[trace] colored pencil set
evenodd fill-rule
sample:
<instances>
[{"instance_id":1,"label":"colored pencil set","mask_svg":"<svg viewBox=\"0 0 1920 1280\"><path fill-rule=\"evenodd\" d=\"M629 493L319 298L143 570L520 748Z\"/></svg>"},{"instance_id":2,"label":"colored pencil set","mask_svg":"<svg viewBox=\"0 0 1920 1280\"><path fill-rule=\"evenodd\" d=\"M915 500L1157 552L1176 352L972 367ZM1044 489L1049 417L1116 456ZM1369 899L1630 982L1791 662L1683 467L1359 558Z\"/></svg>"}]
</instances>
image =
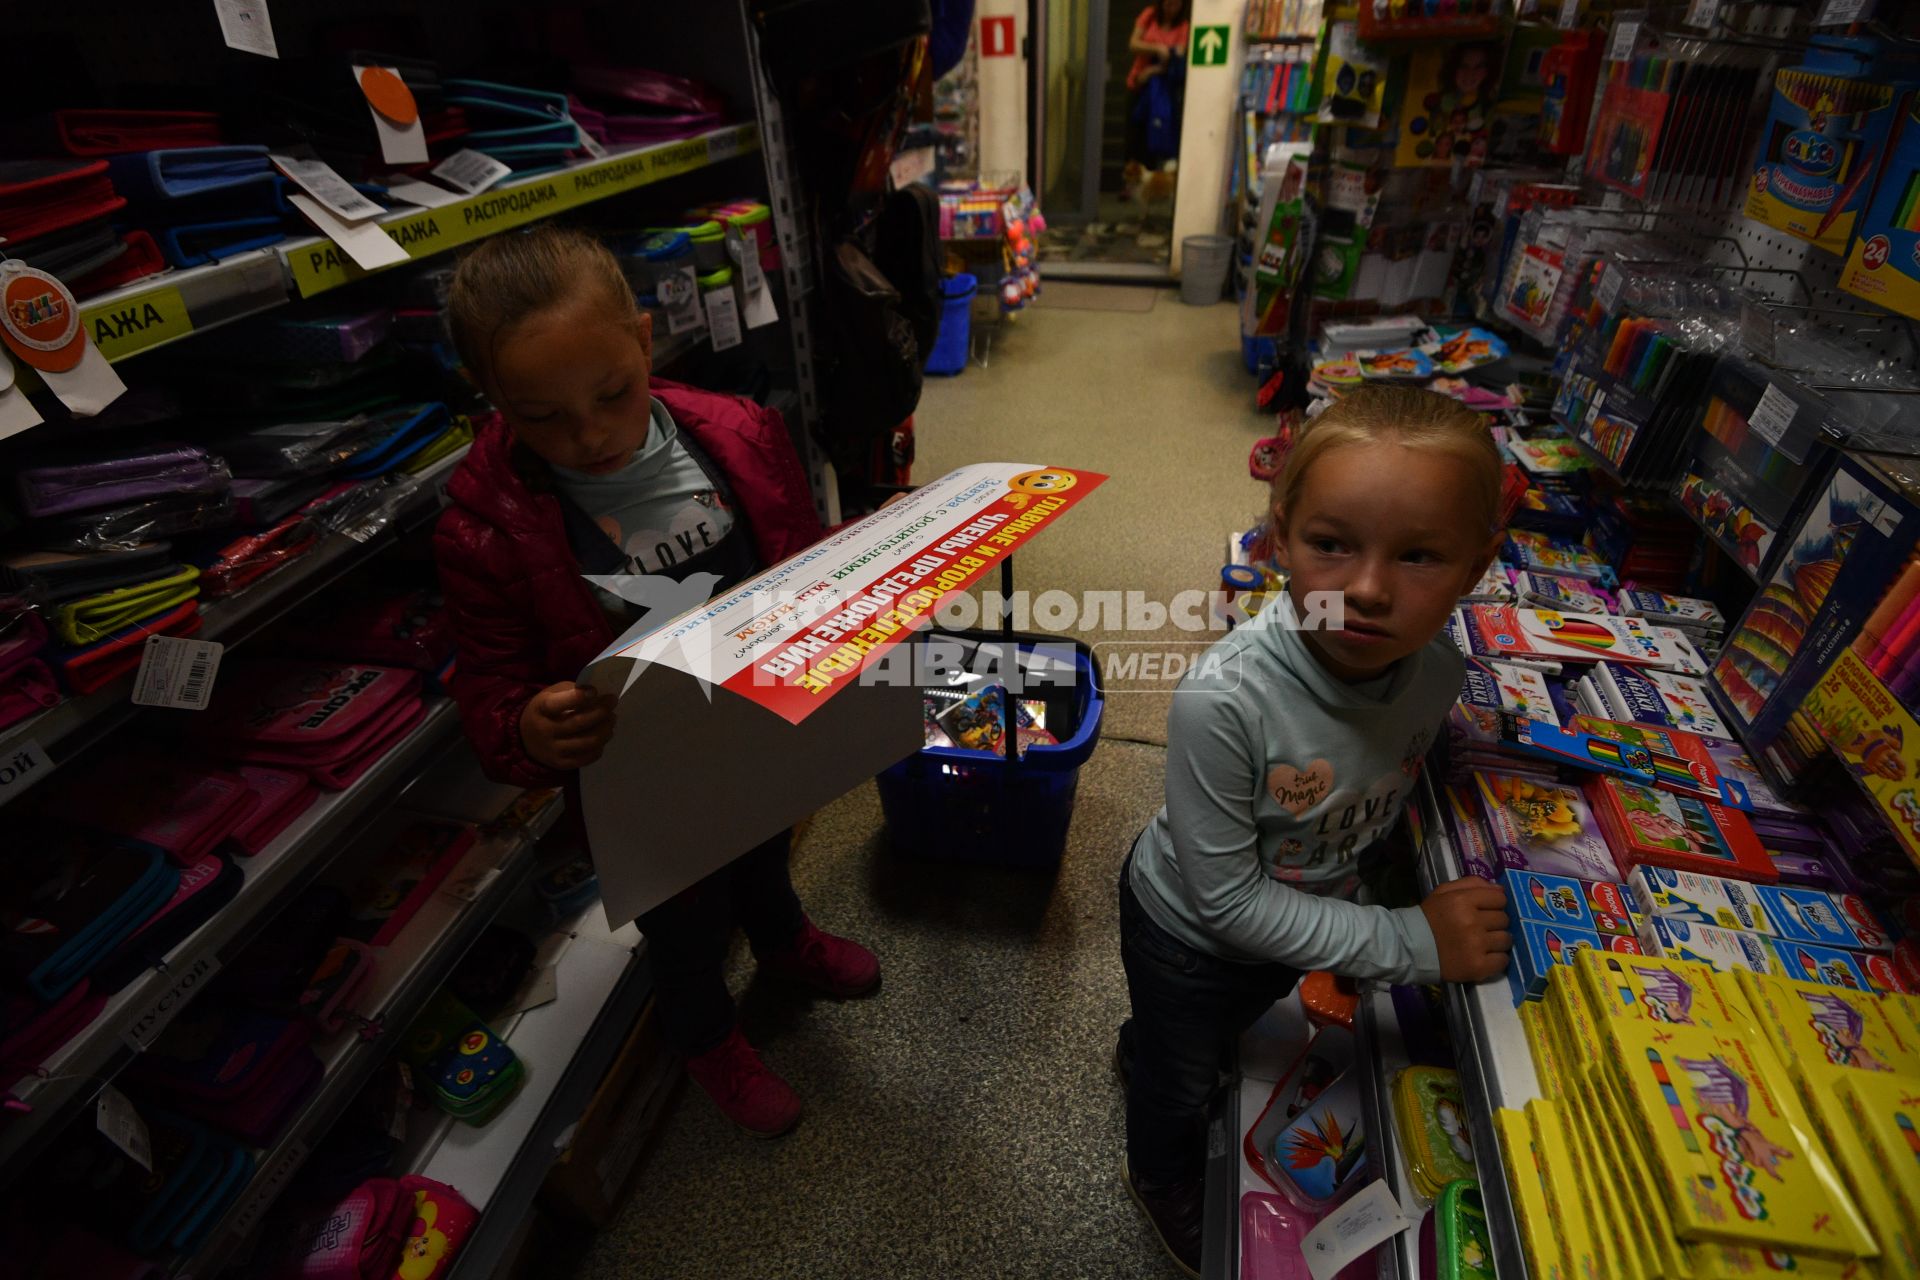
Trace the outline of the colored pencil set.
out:
<instances>
[{"instance_id":1,"label":"colored pencil set","mask_svg":"<svg viewBox=\"0 0 1920 1280\"><path fill-rule=\"evenodd\" d=\"M1679 40L1609 61L1599 111L1587 152L1587 174L1606 186L1650 203L1715 207L1734 196L1747 158L1742 145L1742 123L1763 69L1759 51L1715 46L1696 40Z\"/></svg>"}]
</instances>

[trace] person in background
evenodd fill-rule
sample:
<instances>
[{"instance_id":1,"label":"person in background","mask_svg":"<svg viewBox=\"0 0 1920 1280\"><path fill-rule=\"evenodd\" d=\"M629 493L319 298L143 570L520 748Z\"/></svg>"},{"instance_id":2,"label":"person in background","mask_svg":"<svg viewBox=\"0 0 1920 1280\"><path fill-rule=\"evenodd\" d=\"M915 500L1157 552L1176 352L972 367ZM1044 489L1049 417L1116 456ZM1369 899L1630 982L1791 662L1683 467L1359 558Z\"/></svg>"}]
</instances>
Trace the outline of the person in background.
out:
<instances>
[{"instance_id":1,"label":"person in background","mask_svg":"<svg viewBox=\"0 0 1920 1280\"><path fill-rule=\"evenodd\" d=\"M1128 44L1134 57L1126 78L1127 104L1126 160L1148 170L1158 169L1171 155L1151 152L1148 141L1148 115L1144 100L1150 79L1165 76L1174 57L1183 57L1189 36L1189 0L1156 0L1137 15ZM1177 117L1179 103L1172 105Z\"/></svg>"},{"instance_id":2,"label":"person in background","mask_svg":"<svg viewBox=\"0 0 1920 1280\"><path fill-rule=\"evenodd\" d=\"M449 506L436 529L435 554L459 644L450 688L467 732L490 777L528 787L565 784L600 756L614 730L615 703L574 678L644 612L581 576L702 578L723 590L808 546L821 535L805 476L780 416L736 397L705 392L651 377L652 329L610 251L585 233L545 226L489 239L461 260L449 294L449 321L460 356L501 417L483 428L448 486ZM742 926L761 965L839 998L865 994L879 984L879 963L866 947L821 931L805 915L788 876L790 832L783 832L638 919L649 945L663 1036L686 1059L688 1071L729 1118L755 1136L777 1137L798 1122L802 1104L790 1086L767 1067L738 1025L722 970L735 925ZM595 849L595 858L646 856L646 832L635 831L632 849Z\"/></svg>"},{"instance_id":3,"label":"person in background","mask_svg":"<svg viewBox=\"0 0 1920 1280\"><path fill-rule=\"evenodd\" d=\"M1402 983L1477 982L1504 971L1511 942L1500 889L1474 876L1441 885L1418 906L1395 909L1356 902L1362 858L1386 855L1428 748L1461 690L1465 663L1443 630L1460 597L1476 583L1497 551L1502 467L1482 417L1440 394L1403 387L1354 390L1303 427L1273 482L1270 520L1276 559L1289 574L1285 594L1213 646L1171 699L1164 807L1138 836L1120 875L1120 936L1133 1016L1121 1028L1114 1062L1127 1088L1125 1183L1175 1260L1195 1275L1200 1263L1206 1111L1227 1054L1239 1035L1309 970ZM1344 600L1343 617L1315 613L1331 600Z\"/></svg>"}]
</instances>

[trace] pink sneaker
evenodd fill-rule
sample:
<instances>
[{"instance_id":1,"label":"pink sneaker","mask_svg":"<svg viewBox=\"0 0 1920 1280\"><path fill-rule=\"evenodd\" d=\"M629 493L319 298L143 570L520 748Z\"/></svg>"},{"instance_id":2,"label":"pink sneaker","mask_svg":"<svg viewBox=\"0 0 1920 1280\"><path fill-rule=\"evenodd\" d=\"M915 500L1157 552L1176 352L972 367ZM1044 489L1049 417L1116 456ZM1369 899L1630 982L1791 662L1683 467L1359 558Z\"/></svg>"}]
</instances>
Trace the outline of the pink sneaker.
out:
<instances>
[{"instance_id":1,"label":"pink sneaker","mask_svg":"<svg viewBox=\"0 0 1920 1280\"><path fill-rule=\"evenodd\" d=\"M766 958L762 963L773 970L804 982L833 997L848 998L863 995L876 988L880 980L879 962L873 953L859 944L821 931L809 920L803 920L803 925L792 946L785 952Z\"/></svg>"},{"instance_id":2,"label":"pink sneaker","mask_svg":"<svg viewBox=\"0 0 1920 1280\"><path fill-rule=\"evenodd\" d=\"M753 1136L772 1138L788 1132L800 1119L801 1101L792 1088L769 1069L736 1025L719 1045L686 1061L687 1071L727 1117Z\"/></svg>"}]
</instances>

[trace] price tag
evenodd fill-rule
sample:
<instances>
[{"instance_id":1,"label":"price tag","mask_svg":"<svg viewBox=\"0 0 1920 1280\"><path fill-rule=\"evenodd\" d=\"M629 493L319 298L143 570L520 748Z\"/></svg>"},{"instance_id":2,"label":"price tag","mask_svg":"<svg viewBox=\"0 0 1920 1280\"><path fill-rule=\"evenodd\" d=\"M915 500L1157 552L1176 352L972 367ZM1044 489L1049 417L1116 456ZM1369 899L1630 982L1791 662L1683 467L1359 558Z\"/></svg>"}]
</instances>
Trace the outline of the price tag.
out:
<instances>
[{"instance_id":1,"label":"price tag","mask_svg":"<svg viewBox=\"0 0 1920 1280\"><path fill-rule=\"evenodd\" d=\"M147 1126L125 1095L109 1083L101 1091L96 1110L96 1127L111 1142L144 1170L152 1172L152 1152L150 1134Z\"/></svg>"},{"instance_id":2,"label":"price tag","mask_svg":"<svg viewBox=\"0 0 1920 1280\"><path fill-rule=\"evenodd\" d=\"M277 60L278 52L266 0L213 0L225 44L230 48Z\"/></svg>"},{"instance_id":3,"label":"price tag","mask_svg":"<svg viewBox=\"0 0 1920 1280\"><path fill-rule=\"evenodd\" d=\"M198 711L207 708L224 648L220 642L150 635L145 644L131 700L136 705L185 709Z\"/></svg>"},{"instance_id":4,"label":"price tag","mask_svg":"<svg viewBox=\"0 0 1920 1280\"><path fill-rule=\"evenodd\" d=\"M675 334L696 330L706 325L706 317L694 268L688 267L656 283L656 294L667 311L669 332Z\"/></svg>"},{"instance_id":5,"label":"price tag","mask_svg":"<svg viewBox=\"0 0 1920 1280\"><path fill-rule=\"evenodd\" d=\"M735 264L736 275L742 282L741 292L745 299L745 322L748 330L778 321L778 314L770 294L761 265L757 239L729 223L726 230L726 244L730 257Z\"/></svg>"},{"instance_id":6,"label":"price tag","mask_svg":"<svg viewBox=\"0 0 1920 1280\"><path fill-rule=\"evenodd\" d=\"M1596 391L1593 399L1590 403L1584 419L1585 425L1590 428L1595 424L1603 408L1607 394L1603 391Z\"/></svg>"},{"instance_id":7,"label":"price tag","mask_svg":"<svg viewBox=\"0 0 1920 1280\"><path fill-rule=\"evenodd\" d=\"M1313 1280L1330 1280L1356 1259L1416 1224L1404 1214L1383 1180L1376 1180L1320 1221L1299 1243Z\"/></svg>"},{"instance_id":8,"label":"price tag","mask_svg":"<svg viewBox=\"0 0 1920 1280\"><path fill-rule=\"evenodd\" d=\"M365 95L384 161L391 165L425 164L429 158L425 132L412 94L395 69L388 67L353 65L350 70L357 88Z\"/></svg>"},{"instance_id":9,"label":"price tag","mask_svg":"<svg viewBox=\"0 0 1920 1280\"><path fill-rule=\"evenodd\" d=\"M607 158L609 153L606 147L587 130L583 125L576 125L580 147L588 152L594 159L599 160Z\"/></svg>"},{"instance_id":10,"label":"price tag","mask_svg":"<svg viewBox=\"0 0 1920 1280\"><path fill-rule=\"evenodd\" d=\"M318 201L303 193L295 193L288 199L317 229L361 269L371 271L409 261L410 255L378 222L370 220L351 222L337 217Z\"/></svg>"},{"instance_id":11,"label":"price tag","mask_svg":"<svg viewBox=\"0 0 1920 1280\"><path fill-rule=\"evenodd\" d=\"M43 748L34 739L28 739L15 746L10 755L0 759L0 805L32 786L52 770L51 763Z\"/></svg>"},{"instance_id":12,"label":"price tag","mask_svg":"<svg viewBox=\"0 0 1920 1280\"><path fill-rule=\"evenodd\" d=\"M451 191L434 183L416 179L403 179L387 183L388 198L430 209L454 203L463 199L461 192Z\"/></svg>"},{"instance_id":13,"label":"price tag","mask_svg":"<svg viewBox=\"0 0 1920 1280\"><path fill-rule=\"evenodd\" d=\"M135 1052L145 1052L157 1039L174 1017L219 971L219 961L208 953L199 957L191 964L180 970L166 975L170 980L165 989L148 1004L136 1019L121 1035L122 1041Z\"/></svg>"},{"instance_id":14,"label":"price tag","mask_svg":"<svg viewBox=\"0 0 1920 1280\"><path fill-rule=\"evenodd\" d=\"M709 325L711 346L714 351L726 350L743 342L738 304L731 286L702 291Z\"/></svg>"},{"instance_id":15,"label":"price tag","mask_svg":"<svg viewBox=\"0 0 1920 1280\"><path fill-rule=\"evenodd\" d=\"M346 222L356 222L382 214L381 207L358 191L326 163L316 159L306 159L275 153L269 157L283 174L327 210Z\"/></svg>"},{"instance_id":16,"label":"price tag","mask_svg":"<svg viewBox=\"0 0 1920 1280\"><path fill-rule=\"evenodd\" d=\"M430 170L431 176L469 195L479 194L512 171L510 166L484 153L470 149L462 149Z\"/></svg>"},{"instance_id":17,"label":"price tag","mask_svg":"<svg viewBox=\"0 0 1920 1280\"><path fill-rule=\"evenodd\" d=\"M1769 385L1749 416L1749 426L1770 444L1777 446L1794 419L1798 406L1793 399L1773 384Z\"/></svg>"},{"instance_id":18,"label":"price tag","mask_svg":"<svg viewBox=\"0 0 1920 1280\"><path fill-rule=\"evenodd\" d=\"M1716 20L1718 11L1718 0L1692 0L1685 19L1685 25L1701 29L1710 29Z\"/></svg>"},{"instance_id":19,"label":"price tag","mask_svg":"<svg viewBox=\"0 0 1920 1280\"><path fill-rule=\"evenodd\" d=\"M1602 277L1595 292L1595 299L1603 313L1611 311L1620 294L1624 281L1623 275L1611 263L1603 269Z\"/></svg>"},{"instance_id":20,"label":"price tag","mask_svg":"<svg viewBox=\"0 0 1920 1280\"><path fill-rule=\"evenodd\" d=\"M1558 26L1562 29L1573 29L1578 25L1580 5L1580 0L1561 0L1558 18Z\"/></svg>"},{"instance_id":21,"label":"price tag","mask_svg":"<svg viewBox=\"0 0 1920 1280\"><path fill-rule=\"evenodd\" d=\"M1825 0L1814 25L1819 26L1849 24L1860 21L1871 14L1873 0Z\"/></svg>"},{"instance_id":22,"label":"price tag","mask_svg":"<svg viewBox=\"0 0 1920 1280\"><path fill-rule=\"evenodd\" d=\"M1638 38L1641 24L1637 21L1621 21L1614 26L1608 57L1609 61L1620 61L1631 57Z\"/></svg>"}]
</instances>

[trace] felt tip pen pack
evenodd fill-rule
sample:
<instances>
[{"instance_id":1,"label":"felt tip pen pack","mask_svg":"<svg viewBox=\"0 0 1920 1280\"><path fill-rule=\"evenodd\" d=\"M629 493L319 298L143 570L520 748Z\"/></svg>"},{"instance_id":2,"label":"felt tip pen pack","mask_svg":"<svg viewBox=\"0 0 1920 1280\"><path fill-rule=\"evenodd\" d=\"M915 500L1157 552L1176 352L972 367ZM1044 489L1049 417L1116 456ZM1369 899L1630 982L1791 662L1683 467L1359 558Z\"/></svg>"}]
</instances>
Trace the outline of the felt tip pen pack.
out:
<instances>
[{"instance_id":1,"label":"felt tip pen pack","mask_svg":"<svg viewBox=\"0 0 1920 1280\"><path fill-rule=\"evenodd\" d=\"M1767 937L1764 941L1773 958L1775 972L1783 976L1845 989L1880 993L1897 992L1906 993L1907 984L1887 956Z\"/></svg>"},{"instance_id":2,"label":"felt tip pen pack","mask_svg":"<svg viewBox=\"0 0 1920 1280\"><path fill-rule=\"evenodd\" d=\"M1542 998L1546 990L1550 972L1556 967L1572 964L1575 956L1581 949L1594 949L1606 952L1635 955L1640 954L1640 946L1634 938L1616 935L1603 937L1591 930L1526 920L1515 922L1512 930L1514 942L1508 969L1509 983L1515 1006Z\"/></svg>"},{"instance_id":3,"label":"felt tip pen pack","mask_svg":"<svg viewBox=\"0 0 1920 1280\"><path fill-rule=\"evenodd\" d=\"M1677 918L1649 914L1642 919L1637 936L1645 953L1658 957L1704 964L1719 972L1751 971L1771 975L1781 971L1773 952L1765 946L1766 938L1747 932L1691 923Z\"/></svg>"},{"instance_id":4,"label":"felt tip pen pack","mask_svg":"<svg viewBox=\"0 0 1920 1280\"><path fill-rule=\"evenodd\" d=\"M1509 901L1509 913L1512 918L1588 930L1606 936L1635 937L1634 895L1622 884L1590 882L1532 871L1513 870L1506 873L1501 883Z\"/></svg>"},{"instance_id":5,"label":"felt tip pen pack","mask_svg":"<svg viewBox=\"0 0 1920 1280\"><path fill-rule=\"evenodd\" d=\"M1852 895L1839 895L1805 887L1774 885L1756 887L1758 900L1772 923L1770 931L1785 940L1858 951L1891 951L1892 940L1872 919L1864 901ZM1868 930L1864 935L1856 925L1856 920Z\"/></svg>"},{"instance_id":6,"label":"felt tip pen pack","mask_svg":"<svg viewBox=\"0 0 1920 1280\"><path fill-rule=\"evenodd\" d=\"M1496 657L1587 664L1606 659L1625 664L1666 669L1687 675L1704 675L1707 669L1697 652L1676 633L1660 634L1660 630L1637 618L1562 613L1494 604L1477 604L1466 609L1476 648Z\"/></svg>"},{"instance_id":7,"label":"felt tip pen pack","mask_svg":"<svg viewBox=\"0 0 1920 1280\"><path fill-rule=\"evenodd\" d=\"M1653 866L1637 866L1628 881L1636 899L1647 913L1704 925L1763 934L1775 932L1757 894L1762 887L1740 881Z\"/></svg>"},{"instance_id":8,"label":"felt tip pen pack","mask_svg":"<svg viewBox=\"0 0 1920 1280\"><path fill-rule=\"evenodd\" d=\"M1520 571L1513 576L1514 595L1522 605L1571 613L1609 615L1621 612L1605 589L1587 579L1541 571Z\"/></svg>"},{"instance_id":9,"label":"felt tip pen pack","mask_svg":"<svg viewBox=\"0 0 1920 1280\"><path fill-rule=\"evenodd\" d=\"M1604 833L1623 872L1637 865L1654 865L1768 883L1778 879L1778 873L1746 817L1738 811L1714 802L1647 787L1610 775L1597 775L1589 780L1584 790L1595 818Z\"/></svg>"},{"instance_id":10,"label":"felt tip pen pack","mask_svg":"<svg viewBox=\"0 0 1920 1280\"><path fill-rule=\"evenodd\" d=\"M1617 662L1607 661L1596 664L1590 675L1598 695L1612 713L1610 718L1678 729L1704 737L1730 741L1736 740L1733 732L1717 710L1705 684L1697 678L1656 670L1633 667Z\"/></svg>"}]
</instances>

